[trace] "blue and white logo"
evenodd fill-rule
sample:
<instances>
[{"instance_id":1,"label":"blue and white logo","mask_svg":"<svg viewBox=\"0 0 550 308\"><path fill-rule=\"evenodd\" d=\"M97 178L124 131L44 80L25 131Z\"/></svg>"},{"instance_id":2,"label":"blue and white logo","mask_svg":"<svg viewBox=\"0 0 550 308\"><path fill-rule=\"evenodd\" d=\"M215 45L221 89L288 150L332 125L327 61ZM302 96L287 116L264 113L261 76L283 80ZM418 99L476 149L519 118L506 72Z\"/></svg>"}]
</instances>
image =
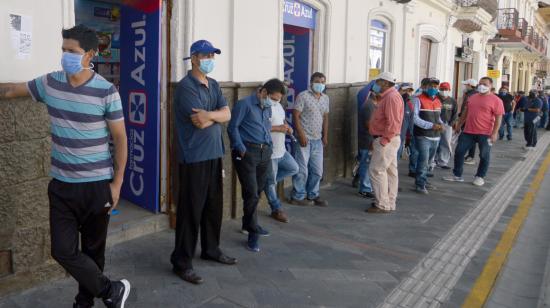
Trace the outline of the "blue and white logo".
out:
<instances>
[{"instance_id":1,"label":"blue and white logo","mask_svg":"<svg viewBox=\"0 0 550 308\"><path fill-rule=\"evenodd\" d=\"M146 121L147 111L147 100L145 92L129 92L129 104L130 102L129 111L129 122L133 124L145 125Z\"/></svg>"}]
</instances>

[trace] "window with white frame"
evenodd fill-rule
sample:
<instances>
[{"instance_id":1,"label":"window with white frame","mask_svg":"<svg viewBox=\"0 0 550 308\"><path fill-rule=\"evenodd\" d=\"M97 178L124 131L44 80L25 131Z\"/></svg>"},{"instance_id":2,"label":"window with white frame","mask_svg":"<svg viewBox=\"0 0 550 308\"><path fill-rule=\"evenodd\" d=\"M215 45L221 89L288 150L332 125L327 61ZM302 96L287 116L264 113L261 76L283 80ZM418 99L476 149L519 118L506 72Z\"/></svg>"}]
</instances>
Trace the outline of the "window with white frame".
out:
<instances>
[{"instance_id":1,"label":"window with white frame","mask_svg":"<svg viewBox=\"0 0 550 308\"><path fill-rule=\"evenodd\" d=\"M383 71L387 69L387 56L388 46L389 26L387 23L377 19L373 19L370 24L369 43L369 68L374 69L374 68L379 69Z\"/></svg>"}]
</instances>

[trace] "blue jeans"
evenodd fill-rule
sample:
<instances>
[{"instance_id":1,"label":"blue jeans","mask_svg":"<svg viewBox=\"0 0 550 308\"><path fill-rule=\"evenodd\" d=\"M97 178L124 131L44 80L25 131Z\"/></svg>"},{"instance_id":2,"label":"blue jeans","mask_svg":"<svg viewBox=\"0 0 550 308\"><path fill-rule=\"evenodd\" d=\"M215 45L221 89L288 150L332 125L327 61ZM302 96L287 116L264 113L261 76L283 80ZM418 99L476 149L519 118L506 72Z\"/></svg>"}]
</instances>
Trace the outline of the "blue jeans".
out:
<instances>
[{"instance_id":1,"label":"blue jeans","mask_svg":"<svg viewBox=\"0 0 550 308\"><path fill-rule=\"evenodd\" d=\"M285 152L284 156L280 158L276 158L271 160L272 165L271 172L268 173L268 177L264 191L268 200L268 202L271 208L272 212L278 212L281 208L281 202L278 197L276 189L277 183L287 177L297 174L299 169L298 165L292 156L287 152Z\"/></svg>"},{"instance_id":2,"label":"blue jeans","mask_svg":"<svg viewBox=\"0 0 550 308\"><path fill-rule=\"evenodd\" d=\"M548 119L549 113L548 111L544 111L541 117L541 119L539 123L539 128L544 128L546 127L546 123Z\"/></svg>"},{"instance_id":3,"label":"blue jeans","mask_svg":"<svg viewBox=\"0 0 550 308\"><path fill-rule=\"evenodd\" d=\"M480 162L475 176L483 178L485 177L489 166L490 160L490 155L491 147L488 141L490 137L485 135L477 135L462 133L459 138L457 144L455 151L454 164L453 174L458 177L461 177L463 173L464 158L469 149L477 143L479 147L480 151Z\"/></svg>"},{"instance_id":4,"label":"blue jeans","mask_svg":"<svg viewBox=\"0 0 550 308\"><path fill-rule=\"evenodd\" d=\"M510 112L508 113L507 113L503 116L503 120L499 129L499 139L503 139L505 134L505 130L506 128L507 139L510 140L512 139L513 118L513 114Z\"/></svg>"},{"instance_id":5,"label":"blue jeans","mask_svg":"<svg viewBox=\"0 0 550 308\"><path fill-rule=\"evenodd\" d=\"M434 158L439 144L439 140L431 140L426 137L422 136L415 136L415 140L416 146L418 153L418 158L416 168L416 176L415 185L420 188L424 188L427 182L427 178L430 161Z\"/></svg>"},{"instance_id":6,"label":"blue jeans","mask_svg":"<svg viewBox=\"0 0 550 308\"><path fill-rule=\"evenodd\" d=\"M359 149L359 165L358 172L360 177L360 181L359 192L362 193L368 192L372 193L373 192L368 171L371 157L368 149Z\"/></svg>"},{"instance_id":7,"label":"blue jeans","mask_svg":"<svg viewBox=\"0 0 550 308\"><path fill-rule=\"evenodd\" d=\"M413 136L412 135L411 140L409 146L409 152L410 150L409 159L409 172L414 173L416 173L418 157L418 152L415 139L417 138Z\"/></svg>"},{"instance_id":8,"label":"blue jeans","mask_svg":"<svg viewBox=\"0 0 550 308\"><path fill-rule=\"evenodd\" d=\"M306 198L311 199L316 199L319 195L319 186L323 171L323 144L321 139L316 140L308 140L308 144L304 147L301 147L298 143L294 152L294 157L299 167L299 172L293 176L293 185L292 198L296 200L302 200Z\"/></svg>"},{"instance_id":9,"label":"blue jeans","mask_svg":"<svg viewBox=\"0 0 550 308\"><path fill-rule=\"evenodd\" d=\"M398 161L401 160L403 151L404 151L405 147L406 137L401 137L401 141L400 146L397 153L397 157Z\"/></svg>"},{"instance_id":10,"label":"blue jeans","mask_svg":"<svg viewBox=\"0 0 550 308\"><path fill-rule=\"evenodd\" d=\"M515 113L514 126L514 127L518 128L519 127L523 127L523 125L524 113L522 111L518 111Z\"/></svg>"}]
</instances>

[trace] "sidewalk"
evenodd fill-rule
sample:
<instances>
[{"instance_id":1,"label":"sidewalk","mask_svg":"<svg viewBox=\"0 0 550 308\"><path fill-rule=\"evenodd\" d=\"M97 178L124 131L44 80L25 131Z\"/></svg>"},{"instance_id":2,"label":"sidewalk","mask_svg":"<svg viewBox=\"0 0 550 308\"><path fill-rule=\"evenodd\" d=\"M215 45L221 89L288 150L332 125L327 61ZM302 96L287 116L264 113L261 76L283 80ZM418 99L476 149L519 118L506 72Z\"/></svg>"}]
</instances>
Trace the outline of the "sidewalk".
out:
<instances>
[{"instance_id":1,"label":"sidewalk","mask_svg":"<svg viewBox=\"0 0 550 308\"><path fill-rule=\"evenodd\" d=\"M548 298L550 287L550 256L549 252L550 246L550 212L549 208L550 202L550 190L546 189L550 186L550 170L547 170L539 190L534 198L532 205L507 259L501 270L485 307L489 308L538 307L548 307L550 303Z\"/></svg>"},{"instance_id":2,"label":"sidewalk","mask_svg":"<svg viewBox=\"0 0 550 308\"><path fill-rule=\"evenodd\" d=\"M245 236L239 233L240 220L224 222L222 233L222 247L226 253L239 259L238 266L224 266L197 259L194 264L197 271L205 280L204 285L194 286L184 282L172 274L169 260L174 238L173 231L165 231L113 246L107 253L106 273L114 279L128 278L134 286L127 307L377 307L388 296L465 214L475 207L485 194L502 180L501 176L523 158L521 130L515 130L515 140L511 142L497 142L493 149L491 165L485 186L480 188L470 184L477 166L465 166L465 183L448 183L440 180L442 176L448 175L449 171L437 169L432 182L438 189L425 196L414 193L413 178L406 177L407 171L406 161L400 164L400 191L396 213L384 215L368 214L364 212L371 202L358 196L349 179L344 179L322 190L322 194L331 204L326 208L285 206L291 220L289 224L280 224L269 218L265 209L259 213L262 226L271 231L271 236L260 240L262 252L256 254L244 250ZM76 290L76 283L71 279L65 279L0 300L0 307L70 307Z\"/></svg>"}]
</instances>

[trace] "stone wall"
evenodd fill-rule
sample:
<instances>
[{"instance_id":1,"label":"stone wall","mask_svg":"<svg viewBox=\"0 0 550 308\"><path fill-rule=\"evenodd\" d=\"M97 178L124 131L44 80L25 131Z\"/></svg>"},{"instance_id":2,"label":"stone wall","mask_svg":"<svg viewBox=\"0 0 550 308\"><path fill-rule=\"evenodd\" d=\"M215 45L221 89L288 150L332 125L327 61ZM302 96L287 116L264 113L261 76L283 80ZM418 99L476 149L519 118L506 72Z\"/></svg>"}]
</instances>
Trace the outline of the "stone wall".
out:
<instances>
[{"instance_id":1,"label":"stone wall","mask_svg":"<svg viewBox=\"0 0 550 308\"><path fill-rule=\"evenodd\" d=\"M325 150L323 185L329 184L338 178L350 176L357 151L356 133L357 114L356 93L365 83L355 84L333 84L327 85L327 94L330 98L329 129L329 144ZM242 202L240 185L231 161L229 143L225 124L224 129L224 140L226 148L226 154L223 161L225 173L224 184L224 219L239 219L242 215ZM221 83L222 91L231 109L237 100L247 96L254 92L259 87L259 83ZM171 168L173 185L170 211L172 226L175 226L175 213L177 206L178 187L177 170L177 163L173 163ZM172 131L171 138L171 148L175 150L175 131L171 122ZM260 207L268 207L263 194ZM286 186L292 185L290 179L286 179ZM172 84L172 94L176 84ZM174 154L171 161L175 162Z\"/></svg>"},{"instance_id":2,"label":"stone wall","mask_svg":"<svg viewBox=\"0 0 550 308\"><path fill-rule=\"evenodd\" d=\"M0 295L31 286L39 282L64 275L63 269L54 262L50 255L49 220L49 210L47 194L48 177L50 158L49 121L45 107L28 99L18 99L18 100L0 101L0 284Z\"/></svg>"},{"instance_id":3,"label":"stone wall","mask_svg":"<svg viewBox=\"0 0 550 308\"><path fill-rule=\"evenodd\" d=\"M63 269L50 257L49 216L47 191L50 154L49 121L45 107L28 99L0 101L0 296L12 292L30 287L38 283L65 275ZM356 151L356 109L355 94L361 85L337 84L327 86L327 93L330 97L329 144L325 151L325 174L323 184L329 184L337 178L350 175ZM238 218L242 217L242 202L239 182L231 162L228 137L224 126L224 140L226 147L224 162L225 175L224 182L224 219ZM222 91L231 109L237 100L253 93L261 83L222 83ZM175 156L174 133L171 133L171 179L172 183L171 214L176 210L178 188L177 167ZM171 132L173 132L173 118L170 119ZM261 207L267 207L267 203L262 199ZM173 224L175 214L170 216ZM291 183L287 178L286 185ZM171 90L176 85L172 83Z\"/></svg>"}]
</instances>

